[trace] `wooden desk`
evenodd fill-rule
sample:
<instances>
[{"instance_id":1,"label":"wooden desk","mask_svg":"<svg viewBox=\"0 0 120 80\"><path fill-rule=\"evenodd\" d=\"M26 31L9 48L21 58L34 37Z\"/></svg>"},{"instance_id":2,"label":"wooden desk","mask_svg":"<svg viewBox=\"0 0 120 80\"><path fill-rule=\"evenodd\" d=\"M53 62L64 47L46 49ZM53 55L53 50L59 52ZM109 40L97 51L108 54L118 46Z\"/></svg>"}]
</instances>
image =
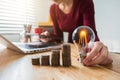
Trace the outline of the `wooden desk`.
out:
<instances>
[{"instance_id":1,"label":"wooden desk","mask_svg":"<svg viewBox=\"0 0 120 80\"><path fill-rule=\"evenodd\" d=\"M18 53L11 50L7 49L4 48L0 49L0 80L120 80L120 54L111 54L113 58L114 61L112 65L104 66L100 66L88 67L84 66L76 60L77 55L77 51L73 45L71 45L72 49L72 66L70 67L65 67L59 66L61 67L42 66L33 66L31 63L31 57L35 56L39 56L43 54L51 54L51 52L47 52L35 54L31 54L27 55L17 54Z\"/></svg>"}]
</instances>

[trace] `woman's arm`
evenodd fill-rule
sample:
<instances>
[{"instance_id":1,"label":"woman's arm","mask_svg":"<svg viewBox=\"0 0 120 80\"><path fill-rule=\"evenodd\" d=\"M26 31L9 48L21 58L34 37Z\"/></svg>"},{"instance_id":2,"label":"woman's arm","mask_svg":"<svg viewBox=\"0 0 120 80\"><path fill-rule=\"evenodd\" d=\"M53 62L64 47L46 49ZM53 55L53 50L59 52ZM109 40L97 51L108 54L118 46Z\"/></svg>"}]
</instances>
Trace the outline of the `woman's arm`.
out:
<instances>
[{"instance_id":1,"label":"woman's arm","mask_svg":"<svg viewBox=\"0 0 120 80\"><path fill-rule=\"evenodd\" d=\"M55 37L58 37L57 41L61 41L59 39L61 38L62 41L63 35L63 33L60 29L58 23L57 15L57 11L55 10L57 10L55 6L57 5L53 4L50 8L50 16L52 20L53 24L54 34Z\"/></svg>"},{"instance_id":2,"label":"woman's arm","mask_svg":"<svg viewBox=\"0 0 120 80\"><path fill-rule=\"evenodd\" d=\"M95 20L94 16L95 12L94 11L94 7L93 0L85 0L84 5L85 7L83 9L83 25L88 26L90 26L93 30L95 33L95 37L96 35L95 41L99 41L99 40L96 29L95 24Z\"/></svg>"},{"instance_id":3,"label":"woman's arm","mask_svg":"<svg viewBox=\"0 0 120 80\"><path fill-rule=\"evenodd\" d=\"M91 49L91 51L87 53L87 55L85 59L84 60L85 65L92 66L93 65L100 64L104 65L111 64L113 61L109 53L108 49L103 43L99 41L99 38L98 38L96 29L95 24L94 12L95 14L94 9L94 7L93 0L84 0L86 1L86 5L83 11L83 25L86 25L91 27L95 33L96 37L95 41L96 41Z\"/></svg>"}]
</instances>

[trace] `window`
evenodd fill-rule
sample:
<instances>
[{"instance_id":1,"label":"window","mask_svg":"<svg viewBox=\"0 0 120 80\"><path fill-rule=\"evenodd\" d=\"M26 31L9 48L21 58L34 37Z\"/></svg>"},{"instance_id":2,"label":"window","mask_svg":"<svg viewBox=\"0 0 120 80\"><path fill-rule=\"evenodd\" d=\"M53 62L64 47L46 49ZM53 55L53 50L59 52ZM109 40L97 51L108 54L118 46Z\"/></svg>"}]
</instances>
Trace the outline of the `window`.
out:
<instances>
[{"instance_id":1,"label":"window","mask_svg":"<svg viewBox=\"0 0 120 80\"><path fill-rule=\"evenodd\" d=\"M20 33L22 31L24 23L25 24L31 24L33 26L37 25L36 24L35 14L34 3L36 1L32 0L0 0L0 34L11 34Z\"/></svg>"}]
</instances>

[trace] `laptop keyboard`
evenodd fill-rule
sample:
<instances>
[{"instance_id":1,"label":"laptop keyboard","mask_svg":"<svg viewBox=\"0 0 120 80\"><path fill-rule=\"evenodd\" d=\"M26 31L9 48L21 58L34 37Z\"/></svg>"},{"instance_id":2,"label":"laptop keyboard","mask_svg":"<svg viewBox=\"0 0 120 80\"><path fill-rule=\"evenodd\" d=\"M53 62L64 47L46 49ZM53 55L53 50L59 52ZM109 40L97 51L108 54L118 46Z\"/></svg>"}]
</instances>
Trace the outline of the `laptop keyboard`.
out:
<instances>
[{"instance_id":1,"label":"laptop keyboard","mask_svg":"<svg viewBox=\"0 0 120 80\"><path fill-rule=\"evenodd\" d=\"M49 51L55 49L61 49L61 48L60 44L58 44L55 42L49 42L45 43L39 42L35 42L31 43L26 43L18 44L19 47L22 48L23 51L24 49L25 53L35 53Z\"/></svg>"},{"instance_id":2,"label":"laptop keyboard","mask_svg":"<svg viewBox=\"0 0 120 80\"><path fill-rule=\"evenodd\" d=\"M43 48L51 46L55 46L59 45L55 42L49 42L45 43L39 42L35 42L31 43L20 44L17 46L22 47L28 49L41 48Z\"/></svg>"}]
</instances>

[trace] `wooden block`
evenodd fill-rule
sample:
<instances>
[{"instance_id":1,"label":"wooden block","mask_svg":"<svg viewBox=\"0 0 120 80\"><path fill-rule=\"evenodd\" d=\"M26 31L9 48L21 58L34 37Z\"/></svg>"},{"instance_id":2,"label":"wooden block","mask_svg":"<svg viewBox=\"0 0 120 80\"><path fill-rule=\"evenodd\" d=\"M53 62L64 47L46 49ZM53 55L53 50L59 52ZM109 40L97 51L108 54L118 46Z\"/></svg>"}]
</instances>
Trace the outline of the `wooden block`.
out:
<instances>
[{"instance_id":1,"label":"wooden block","mask_svg":"<svg viewBox=\"0 0 120 80\"><path fill-rule=\"evenodd\" d=\"M68 53L68 56L71 52L71 48L70 44L66 43L64 43L63 46L62 51L63 49L63 52L67 55Z\"/></svg>"},{"instance_id":2,"label":"wooden block","mask_svg":"<svg viewBox=\"0 0 120 80\"><path fill-rule=\"evenodd\" d=\"M60 66L60 50L52 50L51 63L52 66Z\"/></svg>"},{"instance_id":3,"label":"wooden block","mask_svg":"<svg viewBox=\"0 0 120 80\"><path fill-rule=\"evenodd\" d=\"M32 65L40 65L40 58L38 57L32 57Z\"/></svg>"},{"instance_id":4,"label":"wooden block","mask_svg":"<svg viewBox=\"0 0 120 80\"><path fill-rule=\"evenodd\" d=\"M63 49L62 54L62 62L63 66L67 67L71 66L71 49L70 44L65 43L64 45L63 43L63 47L62 51Z\"/></svg>"},{"instance_id":5,"label":"wooden block","mask_svg":"<svg viewBox=\"0 0 120 80\"><path fill-rule=\"evenodd\" d=\"M49 55L41 55L41 65L44 66L49 66L50 64L49 58L50 59Z\"/></svg>"}]
</instances>

